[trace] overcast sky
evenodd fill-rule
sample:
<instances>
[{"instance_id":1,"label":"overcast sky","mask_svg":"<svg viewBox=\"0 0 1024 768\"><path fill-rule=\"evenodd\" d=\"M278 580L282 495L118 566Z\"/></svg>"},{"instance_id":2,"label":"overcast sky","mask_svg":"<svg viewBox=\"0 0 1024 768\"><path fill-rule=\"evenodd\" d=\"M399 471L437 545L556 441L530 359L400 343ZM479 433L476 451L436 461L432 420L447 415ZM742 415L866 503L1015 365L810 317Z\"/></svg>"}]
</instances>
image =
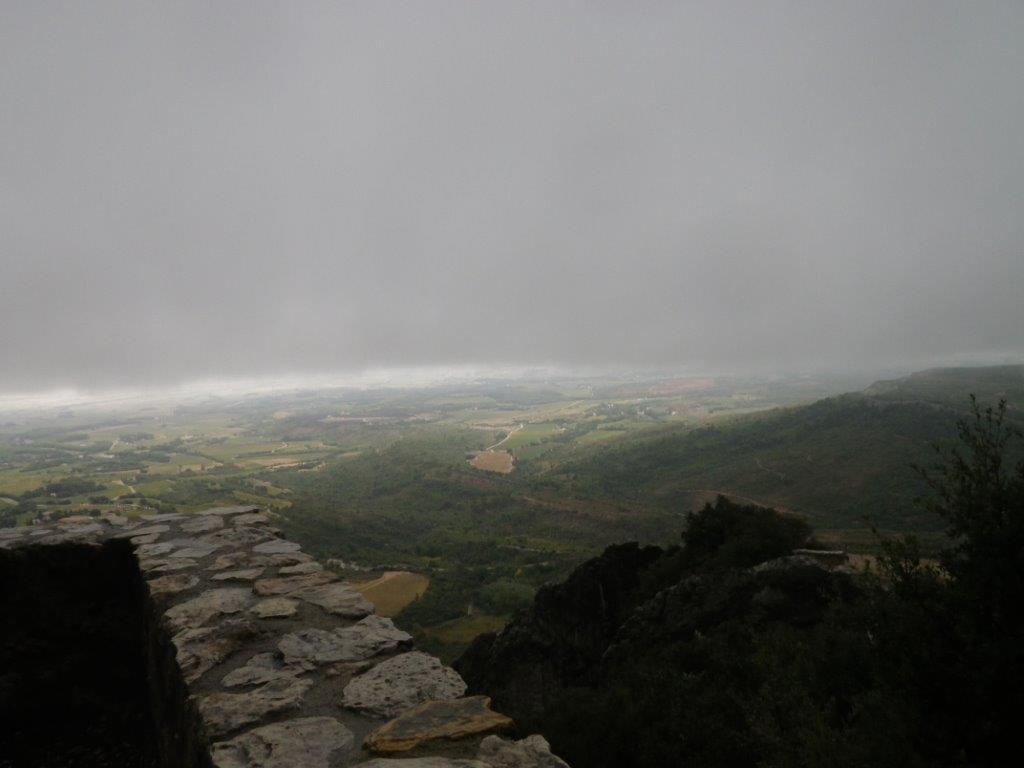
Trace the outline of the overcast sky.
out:
<instances>
[{"instance_id":1,"label":"overcast sky","mask_svg":"<svg viewBox=\"0 0 1024 768\"><path fill-rule=\"evenodd\" d=\"M0 390L168 383L199 377L341 371L373 366L484 363L691 365L720 369L867 365L1024 349L1024 3L952 2L550 2L29 2L0 0Z\"/></svg>"}]
</instances>

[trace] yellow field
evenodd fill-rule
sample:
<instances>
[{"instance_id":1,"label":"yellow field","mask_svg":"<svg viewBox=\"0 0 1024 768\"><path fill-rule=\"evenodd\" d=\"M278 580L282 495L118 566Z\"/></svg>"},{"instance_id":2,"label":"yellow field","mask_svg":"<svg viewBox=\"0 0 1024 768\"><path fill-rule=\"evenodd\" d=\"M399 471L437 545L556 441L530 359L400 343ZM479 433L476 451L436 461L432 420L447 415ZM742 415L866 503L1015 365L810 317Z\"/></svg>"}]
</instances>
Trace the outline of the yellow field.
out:
<instances>
[{"instance_id":1,"label":"yellow field","mask_svg":"<svg viewBox=\"0 0 1024 768\"><path fill-rule=\"evenodd\" d=\"M388 571L378 578L366 582L354 584L355 589L375 605L377 614L387 617L392 617L398 614L410 603L425 592L429 584L429 578L425 575L402 571Z\"/></svg>"},{"instance_id":2,"label":"yellow field","mask_svg":"<svg viewBox=\"0 0 1024 768\"><path fill-rule=\"evenodd\" d=\"M507 621L507 617L499 617L483 614L474 614L456 619L431 627L423 629L425 634L441 642L448 644L467 644L479 635L486 632L502 630Z\"/></svg>"},{"instance_id":3,"label":"yellow field","mask_svg":"<svg viewBox=\"0 0 1024 768\"><path fill-rule=\"evenodd\" d=\"M504 474L508 474L512 472L514 468L514 460L512 454L506 451L499 450L497 451L484 451L477 454L470 462L471 466L480 470Z\"/></svg>"}]
</instances>

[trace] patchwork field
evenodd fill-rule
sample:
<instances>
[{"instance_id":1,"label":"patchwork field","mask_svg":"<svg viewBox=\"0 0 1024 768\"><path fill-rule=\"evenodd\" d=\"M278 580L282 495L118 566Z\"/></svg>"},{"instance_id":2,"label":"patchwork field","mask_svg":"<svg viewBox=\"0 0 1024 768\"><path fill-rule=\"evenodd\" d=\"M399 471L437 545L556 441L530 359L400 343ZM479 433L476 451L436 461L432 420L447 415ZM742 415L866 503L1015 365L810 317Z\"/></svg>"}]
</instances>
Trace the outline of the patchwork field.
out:
<instances>
[{"instance_id":1,"label":"patchwork field","mask_svg":"<svg viewBox=\"0 0 1024 768\"><path fill-rule=\"evenodd\" d=\"M950 429L948 404L967 392L926 381L929 404L912 407L909 384L886 385L874 395L832 399L793 408L781 408L848 388L847 381L801 379L792 382L718 379L611 382L492 382L435 388L306 392L130 411L56 411L0 414L0 526L85 514L135 517L156 512L187 512L222 504L251 503L275 512L280 527L318 557L376 575L360 584L371 602L442 655L454 654L473 634L496 627L528 602L539 585L562 579L575 565L616 541L676 544L688 511L721 493L765 503L807 514L828 544L868 551L875 540L862 515L872 512L883 530L915 530L929 546L928 520L908 517L905 510L916 488L901 475L911 459L927 458L927 443ZM1011 391L1002 378L991 392Z\"/></svg>"}]
</instances>

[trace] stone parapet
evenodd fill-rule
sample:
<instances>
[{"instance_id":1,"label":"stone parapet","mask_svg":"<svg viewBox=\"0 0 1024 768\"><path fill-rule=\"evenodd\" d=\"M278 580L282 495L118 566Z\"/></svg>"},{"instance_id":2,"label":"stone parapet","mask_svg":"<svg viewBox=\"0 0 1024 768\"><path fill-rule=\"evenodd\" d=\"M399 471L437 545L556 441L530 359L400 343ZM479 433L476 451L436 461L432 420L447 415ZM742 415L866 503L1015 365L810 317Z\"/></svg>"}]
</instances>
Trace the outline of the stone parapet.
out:
<instances>
[{"instance_id":1,"label":"stone parapet","mask_svg":"<svg viewBox=\"0 0 1024 768\"><path fill-rule=\"evenodd\" d=\"M65 518L52 525L0 530L0 551L59 545L129 547L137 564L146 613L145 639L151 701L161 763L176 768L333 768L360 766L367 768L566 768L539 735L516 741L491 734L514 732L514 722L492 710L486 697L465 697L466 686L459 674L430 655L412 649L412 637L373 612L375 607L350 585L280 535L271 515L252 506L209 509L196 515L162 514L134 522L117 516Z\"/></svg>"}]
</instances>

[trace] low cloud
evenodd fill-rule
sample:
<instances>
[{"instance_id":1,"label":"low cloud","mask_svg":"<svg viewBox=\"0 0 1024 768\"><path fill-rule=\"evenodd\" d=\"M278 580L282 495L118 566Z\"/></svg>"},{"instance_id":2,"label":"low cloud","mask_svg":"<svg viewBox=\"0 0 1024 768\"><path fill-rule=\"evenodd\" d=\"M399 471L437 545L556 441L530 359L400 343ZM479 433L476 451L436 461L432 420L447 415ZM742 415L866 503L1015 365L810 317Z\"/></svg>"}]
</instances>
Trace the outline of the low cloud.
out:
<instances>
[{"instance_id":1,"label":"low cloud","mask_svg":"<svg viewBox=\"0 0 1024 768\"><path fill-rule=\"evenodd\" d=\"M1024 99L1018 81L1024 66L1024 7L1017 3L928 2L784 4L747 3L283 4L8 4L0 14L0 343L4 361L0 390L174 383L194 378L452 364L687 365L737 369L867 365L1024 349L1024 216Z\"/></svg>"}]
</instances>

